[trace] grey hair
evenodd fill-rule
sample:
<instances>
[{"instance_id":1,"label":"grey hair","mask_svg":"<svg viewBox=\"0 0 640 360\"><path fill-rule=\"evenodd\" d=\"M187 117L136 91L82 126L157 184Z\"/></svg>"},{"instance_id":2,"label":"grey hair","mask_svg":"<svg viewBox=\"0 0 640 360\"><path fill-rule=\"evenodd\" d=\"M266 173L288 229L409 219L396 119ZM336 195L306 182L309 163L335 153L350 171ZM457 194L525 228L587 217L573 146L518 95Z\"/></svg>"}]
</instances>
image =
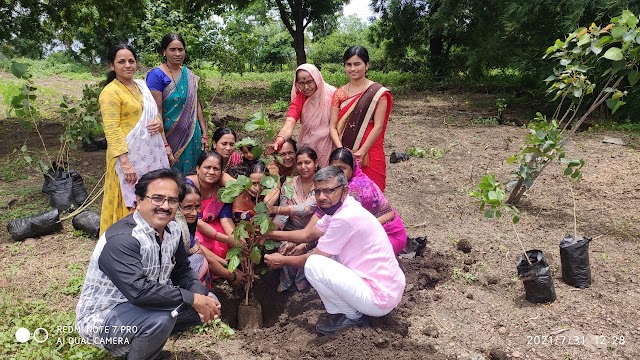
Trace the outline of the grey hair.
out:
<instances>
[{"instance_id":1,"label":"grey hair","mask_svg":"<svg viewBox=\"0 0 640 360\"><path fill-rule=\"evenodd\" d=\"M313 177L313 182L319 182L324 181L335 178L339 185L347 185L348 183L346 176L344 172L340 167L334 166L327 166L317 171Z\"/></svg>"}]
</instances>

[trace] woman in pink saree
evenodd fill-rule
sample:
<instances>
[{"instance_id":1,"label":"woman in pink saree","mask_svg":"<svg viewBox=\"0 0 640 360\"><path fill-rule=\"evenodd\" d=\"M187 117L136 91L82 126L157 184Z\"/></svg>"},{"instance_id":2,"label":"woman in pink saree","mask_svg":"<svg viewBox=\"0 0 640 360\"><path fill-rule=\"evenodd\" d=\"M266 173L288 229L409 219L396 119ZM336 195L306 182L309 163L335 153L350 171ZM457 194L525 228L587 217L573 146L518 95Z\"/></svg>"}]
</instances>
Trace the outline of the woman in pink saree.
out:
<instances>
[{"instance_id":1,"label":"woman in pink saree","mask_svg":"<svg viewBox=\"0 0 640 360\"><path fill-rule=\"evenodd\" d=\"M291 102L284 125L271 145L267 149L268 154L279 150L292 135L297 121L300 121L301 127L297 139L298 147L309 147L315 150L318 155L318 165L322 167L328 164L329 155L332 149L332 142L329 133L329 120L332 96L336 88L326 83L317 67L311 64L302 64L297 68L291 93Z\"/></svg>"}]
</instances>

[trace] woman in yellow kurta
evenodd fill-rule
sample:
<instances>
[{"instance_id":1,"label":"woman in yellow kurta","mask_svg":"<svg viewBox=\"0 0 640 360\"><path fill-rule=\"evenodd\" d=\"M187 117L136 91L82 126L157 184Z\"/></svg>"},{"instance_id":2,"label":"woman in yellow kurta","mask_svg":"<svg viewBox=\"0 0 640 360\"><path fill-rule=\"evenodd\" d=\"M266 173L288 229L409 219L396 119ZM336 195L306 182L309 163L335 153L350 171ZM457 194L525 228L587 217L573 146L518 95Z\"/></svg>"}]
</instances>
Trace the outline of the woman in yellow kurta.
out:
<instances>
[{"instance_id":1,"label":"woman in yellow kurta","mask_svg":"<svg viewBox=\"0 0 640 360\"><path fill-rule=\"evenodd\" d=\"M100 225L100 236L104 233L112 224L129 214L130 210L123 197L120 178L116 172L116 164L119 163L124 182L135 185L139 176L129 158L126 137L137 124L143 113L144 102L143 91L149 92L143 81L137 82L133 79L137 65L137 57L134 50L128 44L118 44L111 47L106 58L113 69L107 75L107 84L99 96L99 102L103 120L104 130L108 145L106 156L106 173ZM156 134L162 130L162 122L156 119L147 122L146 128L150 134ZM156 103L148 105L156 109Z\"/></svg>"}]
</instances>

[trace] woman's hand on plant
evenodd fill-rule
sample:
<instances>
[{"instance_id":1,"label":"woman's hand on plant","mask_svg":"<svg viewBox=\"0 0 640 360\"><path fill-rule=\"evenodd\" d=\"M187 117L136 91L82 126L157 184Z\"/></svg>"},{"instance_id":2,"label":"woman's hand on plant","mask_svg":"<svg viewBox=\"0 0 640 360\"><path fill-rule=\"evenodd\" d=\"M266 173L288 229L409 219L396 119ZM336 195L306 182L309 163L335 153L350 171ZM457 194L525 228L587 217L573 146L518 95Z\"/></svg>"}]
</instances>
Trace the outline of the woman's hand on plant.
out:
<instances>
[{"instance_id":1,"label":"woman's hand on plant","mask_svg":"<svg viewBox=\"0 0 640 360\"><path fill-rule=\"evenodd\" d=\"M270 267L272 269L276 269L280 268L285 265L284 261L286 257L283 255L279 253L274 253L272 254L268 254L264 256L264 260L266 265Z\"/></svg>"},{"instance_id":2,"label":"woman's hand on plant","mask_svg":"<svg viewBox=\"0 0 640 360\"><path fill-rule=\"evenodd\" d=\"M247 274L242 271L238 269L237 269L235 270L234 270L233 274L235 274L235 279L231 281L231 285L235 287L241 286L242 285L248 282L247 275Z\"/></svg>"},{"instance_id":3,"label":"woman's hand on plant","mask_svg":"<svg viewBox=\"0 0 640 360\"><path fill-rule=\"evenodd\" d=\"M160 132L160 130L162 126L162 122L156 117L148 122L146 127L149 133L149 134L154 135Z\"/></svg>"}]
</instances>

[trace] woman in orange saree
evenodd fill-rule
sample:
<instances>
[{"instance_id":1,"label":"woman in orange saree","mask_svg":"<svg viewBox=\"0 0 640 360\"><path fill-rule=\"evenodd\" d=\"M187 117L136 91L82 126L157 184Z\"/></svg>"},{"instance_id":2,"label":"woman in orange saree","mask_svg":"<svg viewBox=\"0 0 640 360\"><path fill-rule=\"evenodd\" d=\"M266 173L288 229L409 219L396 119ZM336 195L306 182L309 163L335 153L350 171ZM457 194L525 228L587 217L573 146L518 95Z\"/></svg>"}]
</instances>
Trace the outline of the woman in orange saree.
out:
<instances>
[{"instance_id":1,"label":"woman in orange saree","mask_svg":"<svg viewBox=\"0 0 640 360\"><path fill-rule=\"evenodd\" d=\"M345 147L351 149L363 172L377 184L383 192L386 185L386 158L384 152L384 137L393 102L390 91L378 83L369 80L366 76L369 66L369 56L367 50L360 46L352 46L345 52L343 59L346 73L349 77L349 83L337 89L333 96L330 118L330 135L336 148Z\"/></svg>"}]
</instances>

